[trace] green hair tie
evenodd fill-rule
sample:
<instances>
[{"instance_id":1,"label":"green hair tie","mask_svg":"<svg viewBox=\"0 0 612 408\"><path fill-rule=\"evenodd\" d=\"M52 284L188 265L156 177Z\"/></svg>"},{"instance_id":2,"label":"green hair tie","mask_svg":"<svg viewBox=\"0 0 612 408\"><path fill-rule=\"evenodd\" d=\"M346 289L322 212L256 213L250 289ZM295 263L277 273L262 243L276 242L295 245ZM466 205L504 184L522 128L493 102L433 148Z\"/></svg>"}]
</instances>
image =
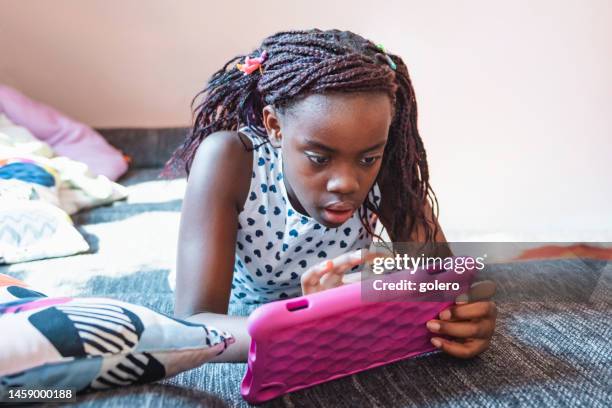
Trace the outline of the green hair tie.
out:
<instances>
[{"instance_id":1,"label":"green hair tie","mask_svg":"<svg viewBox=\"0 0 612 408\"><path fill-rule=\"evenodd\" d=\"M379 43L375 46L383 53L384 53L386 60L389 66L394 70L396 70L397 66L396 65L389 55L387 54L383 45Z\"/></svg>"}]
</instances>

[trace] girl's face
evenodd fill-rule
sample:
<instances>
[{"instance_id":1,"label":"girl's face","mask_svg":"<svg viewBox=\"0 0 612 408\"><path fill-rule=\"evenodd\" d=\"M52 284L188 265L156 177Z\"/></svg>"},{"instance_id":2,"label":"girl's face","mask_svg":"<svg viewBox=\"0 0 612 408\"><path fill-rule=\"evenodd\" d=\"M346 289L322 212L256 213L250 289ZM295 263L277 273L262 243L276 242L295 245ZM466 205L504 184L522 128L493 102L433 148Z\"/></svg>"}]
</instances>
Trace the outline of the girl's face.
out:
<instances>
[{"instance_id":1,"label":"girl's face","mask_svg":"<svg viewBox=\"0 0 612 408\"><path fill-rule=\"evenodd\" d=\"M379 172L392 118L391 100L385 93L323 94L314 94L303 99L281 115L270 106L264 107L264 123L272 143L280 143L282 149L284 182L292 206L301 213L311 217L327 227L338 227L350 218L365 200Z\"/></svg>"}]
</instances>

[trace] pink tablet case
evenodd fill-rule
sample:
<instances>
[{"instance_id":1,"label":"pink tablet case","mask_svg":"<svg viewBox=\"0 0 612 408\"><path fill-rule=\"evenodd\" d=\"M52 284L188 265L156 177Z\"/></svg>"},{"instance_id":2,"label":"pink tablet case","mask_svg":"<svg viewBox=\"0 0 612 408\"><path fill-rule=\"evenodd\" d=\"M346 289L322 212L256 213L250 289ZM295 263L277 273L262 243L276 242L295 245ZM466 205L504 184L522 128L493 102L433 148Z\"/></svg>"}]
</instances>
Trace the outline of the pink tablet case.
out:
<instances>
[{"instance_id":1,"label":"pink tablet case","mask_svg":"<svg viewBox=\"0 0 612 408\"><path fill-rule=\"evenodd\" d=\"M252 403L261 403L286 393L435 350L430 341L432 335L424 325L453 302L405 301L406 294L388 295L384 302L363 301L361 295L362 283L358 282L336 288L296 298L266 304L256 309L248 318L248 331L252 339L247 362L247 369L241 385L241 393L244 399ZM460 282L466 289L473 278L474 269L460 275L448 271L436 274L437 280ZM402 278L400 271L394 280Z\"/></svg>"}]
</instances>

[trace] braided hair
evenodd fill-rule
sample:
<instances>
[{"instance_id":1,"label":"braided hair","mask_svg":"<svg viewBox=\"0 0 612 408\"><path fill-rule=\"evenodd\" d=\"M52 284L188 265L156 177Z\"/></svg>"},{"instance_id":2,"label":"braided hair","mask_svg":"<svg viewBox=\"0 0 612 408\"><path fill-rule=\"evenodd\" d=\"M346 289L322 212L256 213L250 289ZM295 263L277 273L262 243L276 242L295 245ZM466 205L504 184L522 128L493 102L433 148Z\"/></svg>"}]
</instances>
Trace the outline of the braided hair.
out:
<instances>
[{"instance_id":1,"label":"braided hair","mask_svg":"<svg viewBox=\"0 0 612 408\"><path fill-rule=\"evenodd\" d=\"M389 235L393 241L398 237L409 237L419 224L423 226L427 243L433 241L437 232L437 224L429 221L425 213L425 206L428 202L436 220L438 206L436 197L429 183L429 173L424 146L417 129L417 107L414 92L406 65L398 55L386 54L374 43L349 31L311 29L313 30L279 32L263 40L262 45L247 56L254 58L266 51L268 56L261 69L247 76L235 66L247 57L242 54L231 59L210 78L206 88L196 95L192 102L194 117L193 127L185 141L175 152L166 165L166 171L177 171L182 164L188 175L197 148L205 137L220 130L236 130L242 126L247 126L264 141L268 140L263 123L262 109L268 104L282 113L300 99L310 94L357 92L383 92L390 96L394 110L378 181L395 186L382 197L396 211L387 222ZM361 221L368 233L374 235L366 216L365 207L380 216L380 208L368 199L359 211ZM195 102L201 96L201 102L194 108Z\"/></svg>"}]
</instances>

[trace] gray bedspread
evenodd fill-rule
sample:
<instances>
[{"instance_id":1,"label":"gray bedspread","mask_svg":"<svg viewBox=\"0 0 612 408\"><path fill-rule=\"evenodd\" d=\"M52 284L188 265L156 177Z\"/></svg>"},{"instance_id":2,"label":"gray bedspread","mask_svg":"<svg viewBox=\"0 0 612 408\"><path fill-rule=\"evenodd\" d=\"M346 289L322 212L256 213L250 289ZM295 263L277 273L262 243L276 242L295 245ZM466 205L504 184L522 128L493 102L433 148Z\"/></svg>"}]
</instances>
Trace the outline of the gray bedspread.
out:
<instances>
[{"instance_id":1,"label":"gray bedspread","mask_svg":"<svg viewBox=\"0 0 612 408\"><path fill-rule=\"evenodd\" d=\"M612 406L612 377L611 314L612 264L574 260L552 260L498 265L489 272L500 278L500 293L498 326L491 348L479 357L466 361L436 353L374 369L284 396L264 405L272 407L303 407L522 406ZM141 169L130 173L122 182L130 187L130 197L124 201L78 214L73 218L92 247L91 253L0 267L0 272L15 276L52 295L104 296L145 305L162 312L172 313L173 295L166 278L174 264L181 201L185 180L157 180L158 169ZM158 383L80 396L75 404L82 407L249 406L240 398L239 387L246 365L230 363L210 363ZM247 315L250 309L233 305L230 313Z\"/></svg>"}]
</instances>

